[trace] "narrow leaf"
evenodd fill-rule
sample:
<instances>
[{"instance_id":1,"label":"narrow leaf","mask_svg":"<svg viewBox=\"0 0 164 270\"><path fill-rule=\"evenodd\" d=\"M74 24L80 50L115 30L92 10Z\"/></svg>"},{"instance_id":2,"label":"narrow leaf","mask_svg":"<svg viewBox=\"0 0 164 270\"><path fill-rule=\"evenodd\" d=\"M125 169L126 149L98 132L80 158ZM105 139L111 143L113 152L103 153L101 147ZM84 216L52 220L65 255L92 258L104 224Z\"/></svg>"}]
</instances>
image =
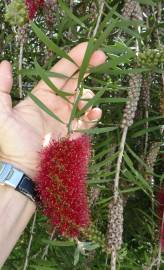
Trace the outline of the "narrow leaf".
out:
<instances>
[{"instance_id":1,"label":"narrow leaf","mask_svg":"<svg viewBox=\"0 0 164 270\"><path fill-rule=\"evenodd\" d=\"M64 247L75 246L75 242L73 241L71 241L67 240L69 241L65 241L51 240L43 240L43 242L51 245L57 247Z\"/></svg>"},{"instance_id":2,"label":"narrow leaf","mask_svg":"<svg viewBox=\"0 0 164 270\"><path fill-rule=\"evenodd\" d=\"M59 3L62 8L71 20L75 21L77 25L78 24L82 26L82 27L86 28L85 24L77 17L71 12L71 11L65 4L62 0L59 0Z\"/></svg>"},{"instance_id":3,"label":"narrow leaf","mask_svg":"<svg viewBox=\"0 0 164 270\"><path fill-rule=\"evenodd\" d=\"M71 124L76 115L77 109L77 107L83 92L83 86L82 84L78 90L77 95L72 108L70 118L67 126L68 128L68 134L71 130Z\"/></svg>"},{"instance_id":4,"label":"narrow leaf","mask_svg":"<svg viewBox=\"0 0 164 270\"><path fill-rule=\"evenodd\" d=\"M116 25L117 21L118 20L111 19L110 23L107 27L104 32L102 32L100 36L96 42L95 41L95 45L94 49L96 50L99 49L102 44L106 39L108 36L112 31Z\"/></svg>"},{"instance_id":5,"label":"narrow leaf","mask_svg":"<svg viewBox=\"0 0 164 270\"><path fill-rule=\"evenodd\" d=\"M94 40L95 39L91 38L88 43L87 47L83 60L82 64L80 68L78 81L78 85L79 87L80 83L83 79L87 69L88 68L90 59L92 54L94 50Z\"/></svg>"},{"instance_id":6,"label":"narrow leaf","mask_svg":"<svg viewBox=\"0 0 164 270\"><path fill-rule=\"evenodd\" d=\"M138 2L145 5L149 5L154 6L156 4L151 0L138 0Z\"/></svg>"},{"instance_id":7,"label":"narrow leaf","mask_svg":"<svg viewBox=\"0 0 164 270\"><path fill-rule=\"evenodd\" d=\"M98 101L94 103L94 105L97 104L106 103L110 103L108 104L113 103L126 103L128 100L128 98L114 98L110 97L112 98L99 98L95 101Z\"/></svg>"},{"instance_id":8,"label":"narrow leaf","mask_svg":"<svg viewBox=\"0 0 164 270\"><path fill-rule=\"evenodd\" d=\"M139 131L138 131L131 136L132 138L136 138L144 135L147 133L152 132L156 130L158 130L162 127L160 126L153 126L155 127L146 128L148 129L143 129Z\"/></svg>"},{"instance_id":9,"label":"narrow leaf","mask_svg":"<svg viewBox=\"0 0 164 270\"><path fill-rule=\"evenodd\" d=\"M80 130L82 129L75 130L75 132L79 132L89 134L99 134L103 133L110 132L117 129L119 127L106 127L104 128L96 128L88 129L84 129Z\"/></svg>"},{"instance_id":10,"label":"narrow leaf","mask_svg":"<svg viewBox=\"0 0 164 270\"><path fill-rule=\"evenodd\" d=\"M139 126L148 122L150 122L160 119L158 120L163 119L164 119L164 116L160 116L162 115L158 116L157 116L146 118L142 120L136 122L128 129L131 129Z\"/></svg>"},{"instance_id":11,"label":"narrow leaf","mask_svg":"<svg viewBox=\"0 0 164 270\"><path fill-rule=\"evenodd\" d=\"M48 37L33 21L31 24L31 26L32 28L35 33L41 42L42 41L48 48L49 49L54 52L59 56L64 58L72 62L76 65L77 65L69 55L59 47L51 40Z\"/></svg>"},{"instance_id":12,"label":"narrow leaf","mask_svg":"<svg viewBox=\"0 0 164 270\"><path fill-rule=\"evenodd\" d=\"M135 178L139 180L139 184L140 182L142 189L143 187L145 188L150 191L151 191L151 186L149 184L143 177L139 172L140 171L138 171L134 168L133 163L127 154L124 152L124 159L126 163L131 170L134 175Z\"/></svg>"},{"instance_id":13,"label":"narrow leaf","mask_svg":"<svg viewBox=\"0 0 164 270\"><path fill-rule=\"evenodd\" d=\"M79 117L83 114L92 106L93 106L98 103L98 99L104 94L105 90L101 91L97 92L97 93L91 100L90 98L86 105L82 108L78 114L78 118Z\"/></svg>"},{"instance_id":14,"label":"narrow leaf","mask_svg":"<svg viewBox=\"0 0 164 270\"><path fill-rule=\"evenodd\" d=\"M70 93L59 90L48 77L47 74L44 69L40 66L36 60L35 61L35 68L38 76L40 76L40 77L53 91L64 99L68 102L71 102L65 97L68 96L72 96L72 94L70 94Z\"/></svg>"},{"instance_id":15,"label":"narrow leaf","mask_svg":"<svg viewBox=\"0 0 164 270\"><path fill-rule=\"evenodd\" d=\"M74 266L76 266L77 265L79 261L80 253L78 246L75 250L74 255Z\"/></svg>"},{"instance_id":16,"label":"narrow leaf","mask_svg":"<svg viewBox=\"0 0 164 270\"><path fill-rule=\"evenodd\" d=\"M137 191L141 189L140 187L134 187L132 188L127 189L123 190L120 190L120 193L129 193Z\"/></svg>"},{"instance_id":17,"label":"narrow leaf","mask_svg":"<svg viewBox=\"0 0 164 270\"><path fill-rule=\"evenodd\" d=\"M65 124L58 116L48 109L48 107L43 104L36 96L31 93L28 93L28 94L33 101L44 111L50 116L56 120L63 124Z\"/></svg>"}]
</instances>

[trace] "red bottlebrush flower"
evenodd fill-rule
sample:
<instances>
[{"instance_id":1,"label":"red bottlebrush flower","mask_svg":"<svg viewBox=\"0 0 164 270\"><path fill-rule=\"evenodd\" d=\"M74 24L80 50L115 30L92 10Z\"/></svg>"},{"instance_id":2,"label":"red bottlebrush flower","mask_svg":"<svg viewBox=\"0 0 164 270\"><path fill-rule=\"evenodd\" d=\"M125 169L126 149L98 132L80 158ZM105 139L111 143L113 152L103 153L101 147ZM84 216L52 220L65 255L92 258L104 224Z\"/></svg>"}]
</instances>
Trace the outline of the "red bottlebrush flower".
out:
<instances>
[{"instance_id":1,"label":"red bottlebrush flower","mask_svg":"<svg viewBox=\"0 0 164 270\"><path fill-rule=\"evenodd\" d=\"M25 0L25 3L27 7L29 15L29 19L32 20L35 16L37 11L40 7L44 5L44 0Z\"/></svg>"},{"instance_id":2,"label":"red bottlebrush flower","mask_svg":"<svg viewBox=\"0 0 164 270\"><path fill-rule=\"evenodd\" d=\"M159 219L160 233L160 239L161 249L163 253L164 251L164 222L163 218L164 212L164 187L162 187L158 193L157 198L158 205L157 206L158 215Z\"/></svg>"},{"instance_id":3,"label":"red bottlebrush flower","mask_svg":"<svg viewBox=\"0 0 164 270\"><path fill-rule=\"evenodd\" d=\"M65 139L58 142L53 140L41 153L41 162L37 177L36 177L39 195L43 206L43 212L50 220L53 226L55 226L62 235L73 237L78 236L80 229L84 228L90 224L90 217L87 197L86 180L87 172L91 149L91 145L89 137L83 136L75 140Z\"/></svg>"}]
</instances>

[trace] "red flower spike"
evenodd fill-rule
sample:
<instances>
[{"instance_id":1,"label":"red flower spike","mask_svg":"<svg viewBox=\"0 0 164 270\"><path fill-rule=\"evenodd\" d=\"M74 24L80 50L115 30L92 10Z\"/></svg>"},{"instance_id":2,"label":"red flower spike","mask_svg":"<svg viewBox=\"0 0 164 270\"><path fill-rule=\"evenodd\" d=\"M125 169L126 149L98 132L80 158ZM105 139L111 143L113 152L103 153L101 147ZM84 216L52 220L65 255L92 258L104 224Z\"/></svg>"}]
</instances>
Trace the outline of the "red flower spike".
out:
<instances>
[{"instance_id":1,"label":"red flower spike","mask_svg":"<svg viewBox=\"0 0 164 270\"><path fill-rule=\"evenodd\" d=\"M86 179L91 150L90 138L87 136L83 136L75 140L65 139L58 142L53 140L41 153L41 161L39 170L36 179L38 184L37 188L43 205L43 212L49 219L52 225L56 227L61 234L65 236L74 237L79 235L81 229L87 227L90 223L90 217L87 199Z\"/></svg>"},{"instance_id":2,"label":"red flower spike","mask_svg":"<svg viewBox=\"0 0 164 270\"><path fill-rule=\"evenodd\" d=\"M159 220L160 232L160 237L161 251L164 252L164 221L161 219L163 219L164 209L164 187L162 187L158 193L157 198L158 203L157 207Z\"/></svg>"},{"instance_id":3,"label":"red flower spike","mask_svg":"<svg viewBox=\"0 0 164 270\"><path fill-rule=\"evenodd\" d=\"M44 5L44 0L25 0L25 4L26 4L28 11L30 21L31 20L34 18L36 14L38 9L42 6Z\"/></svg>"}]
</instances>

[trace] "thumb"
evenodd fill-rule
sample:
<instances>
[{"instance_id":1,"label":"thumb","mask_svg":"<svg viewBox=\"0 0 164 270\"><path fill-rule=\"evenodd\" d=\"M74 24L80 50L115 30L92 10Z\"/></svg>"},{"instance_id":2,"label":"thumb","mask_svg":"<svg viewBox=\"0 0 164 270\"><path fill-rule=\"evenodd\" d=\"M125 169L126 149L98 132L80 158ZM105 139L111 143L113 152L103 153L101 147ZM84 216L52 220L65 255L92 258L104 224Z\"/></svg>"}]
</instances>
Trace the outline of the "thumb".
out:
<instances>
[{"instance_id":1,"label":"thumb","mask_svg":"<svg viewBox=\"0 0 164 270\"><path fill-rule=\"evenodd\" d=\"M0 63L0 93L4 93L9 94L11 90L13 82L12 73L12 68L9 62L5 60Z\"/></svg>"}]
</instances>

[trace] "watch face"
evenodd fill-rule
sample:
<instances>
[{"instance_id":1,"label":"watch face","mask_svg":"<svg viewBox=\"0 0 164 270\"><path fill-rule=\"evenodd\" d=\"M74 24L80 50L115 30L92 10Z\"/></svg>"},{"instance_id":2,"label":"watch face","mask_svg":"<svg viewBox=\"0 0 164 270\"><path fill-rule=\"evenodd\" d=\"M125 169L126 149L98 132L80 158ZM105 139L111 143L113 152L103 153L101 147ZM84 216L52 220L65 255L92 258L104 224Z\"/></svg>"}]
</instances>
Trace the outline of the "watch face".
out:
<instances>
[{"instance_id":1,"label":"watch face","mask_svg":"<svg viewBox=\"0 0 164 270\"><path fill-rule=\"evenodd\" d=\"M5 178L8 173L8 170L5 169L5 163L1 161L0 162L0 184L3 185L5 184Z\"/></svg>"},{"instance_id":2,"label":"watch face","mask_svg":"<svg viewBox=\"0 0 164 270\"><path fill-rule=\"evenodd\" d=\"M0 172L0 184L3 184L11 186L14 188L16 188L20 181L23 175L23 172L20 171L13 167L11 164L5 163L2 162L1 165L2 166Z\"/></svg>"}]
</instances>

